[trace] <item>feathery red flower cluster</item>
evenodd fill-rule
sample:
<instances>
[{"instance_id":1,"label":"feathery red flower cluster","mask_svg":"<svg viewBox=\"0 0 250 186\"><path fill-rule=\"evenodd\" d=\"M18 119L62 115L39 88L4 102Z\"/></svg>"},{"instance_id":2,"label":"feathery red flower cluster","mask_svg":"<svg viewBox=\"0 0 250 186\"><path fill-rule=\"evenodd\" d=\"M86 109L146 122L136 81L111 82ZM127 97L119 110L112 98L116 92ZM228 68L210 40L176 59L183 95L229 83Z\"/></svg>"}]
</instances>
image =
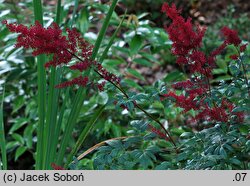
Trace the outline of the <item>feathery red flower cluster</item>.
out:
<instances>
[{"instance_id":1,"label":"feathery red flower cluster","mask_svg":"<svg viewBox=\"0 0 250 186\"><path fill-rule=\"evenodd\" d=\"M70 46L71 40L62 35L62 31L61 30L56 23L53 23L52 26L48 27L47 29L42 26L37 20L34 25L29 28L25 26L20 24L12 23L8 24L7 21L3 21L3 25L4 23L10 31L15 33L19 33L17 40L16 47L32 48L34 50L32 54L35 56L42 54L54 54L53 59L52 61L46 63L46 67L52 66L56 66L62 64L66 64L72 59L72 55L67 52L66 49L71 48L72 48L71 44Z\"/></svg>"},{"instance_id":2,"label":"feathery red flower cluster","mask_svg":"<svg viewBox=\"0 0 250 186\"><path fill-rule=\"evenodd\" d=\"M191 22L191 18L185 21L183 17L179 15L182 12L179 10L177 10L175 4L172 4L171 8L167 3L166 3L164 3L162 7L162 11L166 13L169 18L173 21L171 25L168 27L166 29L169 34L170 39L173 41L173 54L181 56L185 56L186 55L192 50L196 48L200 47L205 31L206 30L199 27L196 27L196 33L193 29L193 26Z\"/></svg>"},{"instance_id":3,"label":"feathery red flower cluster","mask_svg":"<svg viewBox=\"0 0 250 186\"><path fill-rule=\"evenodd\" d=\"M226 40L214 51L208 56L204 55L206 54L200 50L202 44L202 40L204 36L206 29L198 26L194 27L191 22L191 17L186 20L180 15L181 11L177 9L174 3L171 7L165 2L162 7L162 12L165 12L168 17L173 21L166 29L167 33L169 34L169 38L173 41L172 52L177 58L176 62L180 65L187 65L191 73L199 73L208 77L211 78L212 74L212 69L215 65L215 60L216 56L220 54L226 47L227 45L232 44L236 46L236 47L240 46L240 51L243 52L247 45L241 45L241 41L237 34L237 31L229 29L228 27L223 27L221 30ZM236 56L232 56L233 59L236 59Z\"/></svg>"},{"instance_id":4,"label":"feathery red flower cluster","mask_svg":"<svg viewBox=\"0 0 250 186\"><path fill-rule=\"evenodd\" d=\"M98 71L102 76L105 80L111 81L117 84L121 83L120 82L120 78L113 74L109 72L105 69L103 67L100 63L96 63L97 69Z\"/></svg>"},{"instance_id":5,"label":"feathery red flower cluster","mask_svg":"<svg viewBox=\"0 0 250 186\"><path fill-rule=\"evenodd\" d=\"M208 106L208 105L205 101L205 99L206 95L202 95L205 93L202 91L195 91L194 89L194 91L185 95L184 94L178 95L175 93L171 91L169 93L162 95L166 98L171 97L175 99L176 106L180 107L184 109L183 112L185 113L191 110L196 110L197 114L193 119L194 121L201 120L221 122L227 122L230 120L230 116L236 116L238 122L242 122L244 119L244 113L242 112L232 112L235 107L235 105L234 105L225 99L223 99L220 106L215 105L212 107Z\"/></svg>"},{"instance_id":6,"label":"feathery red flower cluster","mask_svg":"<svg viewBox=\"0 0 250 186\"><path fill-rule=\"evenodd\" d=\"M225 26L225 27L222 28L221 31L225 37L225 42L228 44L232 44L236 46L240 46L239 45L241 42L240 37L239 39L237 31L229 29L229 28Z\"/></svg>"},{"instance_id":7,"label":"feathery red flower cluster","mask_svg":"<svg viewBox=\"0 0 250 186\"><path fill-rule=\"evenodd\" d=\"M162 11L173 21L166 29L170 38L173 42L172 48L172 52L177 58L176 62L180 65L186 65L192 74L197 73L201 75L199 76L195 75L193 79L173 84L171 88L185 90L185 94L178 95L174 92L170 91L162 97L170 97L174 98L177 106L183 108L185 113L193 109L199 113L192 119L197 120L201 119L211 121L227 122L232 115L237 116L239 122L244 119L244 114L239 112L232 113L232 111L235 106L227 100L223 99L220 106L214 104L212 108L205 101L207 97L211 96L209 92L210 90L209 80L212 76L212 70L215 65L215 58L224 50L227 45L232 44L236 47L240 47L240 51L242 52L246 49L246 45L240 45L241 41L238 36L236 31L232 30L227 27L223 27L221 31L225 37L225 41L207 57L200 49L205 31L205 29L198 26L194 28L191 22L191 18L186 20L180 15L181 11L176 8L175 3L170 6L165 2L162 7ZM240 56L234 55L230 57L235 60Z\"/></svg>"},{"instance_id":8,"label":"feathery red flower cluster","mask_svg":"<svg viewBox=\"0 0 250 186\"><path fill-rule=\"evenodd\" d=\"M168 17L172 20L172 23L166 29L169 35L170 40L174 41L173 42L172 49L172 53L177 56L177 60L176 62L180 65L188 65L190 70L194 73L197 72L203 74L207 73L206 72L206 68L207 68L205 65L206 61L206 57L204 53L203 52L198 50L200 47L202 43L202 39L206 30L205 28L202 28L198 26L194 29L190 18L185 21L185 19L181 16L180 15L181 11L176 8L175 4L172 4L172 6L170 6L166 3L164 3L162 7L162 12L165 12Z\"/></svg>"},{"instance_id":9,"label":"feathery red flower cluster","mask_svg":"<svg viewBox=\"0 0 250 186\"><path fill-rule=\"evenodd\" d=\"M198 109L197 100L195 100L193 99L197 96L195 94L191 94L187 96L183 95L184 94L180 95L175 95L177 94L171 91L169 93L164 95L164 97L171 97L175 99L176 103L176 105L182 108L184 108L184 112L187 112L192 109L196 110Z\"/></svg>"},{"instance_id":10,"label":"feathery red flower cluster","mask_svg":"<svg viewBox=\"0 0 250 186\"><path fill-rule=\"evenodd\" d=\"M150 131L155 134L161 138L167 140L165 141L169 141L169 139L166 135L165 133L164 133L160 130L156 128L150 124L148 126L149 131Z\"/></svg>"},{"instance_id":11,"label":"feathery red flower cluster","mask_svg":"<svg viewBox=\"0 0 250 186\"><path fill-rule=\"evenodd\" d=\"M198 115L196 115L195 119L205 119L209 121L227 122L229 121L231 116L236 116L236 121L239 122L243 122L244 118L244 113L242 112L233 112L233 110L235 107L235 105L234 105L227 100L226 99L222 99L221 104L220 106L215 106L212 108L211 108L206 104L202 103L201 108L201 110Z\"/></svg>"},{"instance_id":12,"label":"feathery red flower cluster","mask_svg":"<svg viewBox=\"0 0 250 186\"><path fill-rule=\"evenodd\" d=\"M9 23L5 20L1 23L5 24L10 31L15 33L19 33L17 40L16 47L23 47L27 49L29 48L33 49L33 55L36 56L42 54L53 55L52 61L45 63L45 67L55 67L63 65L69 65L69 63L74 57L79 61L74 64L68 67L72 70L77 70L81 72L86 70L91 67L96 68L105 80L114 82L119 84L120 80L117 76L106 71L100 64L95 61L91 59L92 54L93 46L86 42L81 35L75 28L71 30L70 29L66 29L67 36L63 35L62 31L56 23L52 23L51 27L44 28L37 20L34 25L29 28L23 25L14 23ZM73 85L86 86L89 80L88 77L79 76L70 81L64 82L56 86L56 88L62 88ZM102 90L105 84L103 83L97 86L98 90Z\"/></svg>"},{"instance_id":13,"label":"feathery red flower cluster","mask_svg":"<svg viewBox=\"0 0 250 186\"><path fill-rule=\"evenodd\" d=\"M212 52L209 58L209 60L214 61L216 56L222 52L227 46L228 45L234 45L237 49L239 46L239 51L242 52L244 52L246 49L247 44L241 44L242 42L240 38L238 36L238 32L235 30L233 30L225 26L221 30L222 33L225 38L225 40L217 49ZM230 56L230 58L233 60L237 60L239 58L239 54L235 54Z\"/></svg>"},{"instance_id":14,"label":"feathery red flower cluster","mask_svg":"<svg viewBox=\"0 0 250 186\"><path fill-rule=\"evenodd\" d=\"M85 87L88 82L88 77L79 76L79 77L73 79L69 81L64 82L58 85L56 85L56 88L62 88L74 85L78 85L84 87Z\"/></svg>"}]
</instances>

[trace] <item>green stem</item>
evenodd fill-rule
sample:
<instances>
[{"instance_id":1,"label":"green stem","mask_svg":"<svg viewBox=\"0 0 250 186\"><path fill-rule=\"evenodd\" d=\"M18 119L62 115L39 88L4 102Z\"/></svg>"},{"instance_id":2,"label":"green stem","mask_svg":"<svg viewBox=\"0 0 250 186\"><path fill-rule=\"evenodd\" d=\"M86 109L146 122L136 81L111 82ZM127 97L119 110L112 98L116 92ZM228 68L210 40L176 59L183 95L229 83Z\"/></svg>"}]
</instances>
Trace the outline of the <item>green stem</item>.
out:
<instances>
[{"instance_id":1,"label":"green stem","mask_svg":"<svg viewBox=\"0 0 250 186\"><path fill-rule=\"evenodd\" d=\"M250 87L248 81L247 73L246 68L242 60L241 59L240 53L239 49L235 46L236 49L238 53L239 59L241 65L243 70L243 74L245 74L243 76L245 80L248 90L248 94L250 95Z\"/></svg>"},{"instance_id":2,"label":"green stem","mask_svg":"<svg viewBox=\"0 0 250 186\"><path fill-rule=\"evenodd\" d=\"M55 140L54 139L54 135L56 126L57 114L58 107L59 91L58 89L55 89L55 85L58 84L59 80L59 76L58 69L57 69L54 67L52 67L51 70L50 81L49 85L48 102L48 109L46 117L46 121L45 130L46 137L44 143L46 149L45 154L45 165L44 169L49 169L51 168L50 165L53 161L53 157L55 156L53 148L51 141Z\"/></svg>"},{"instance_id":3,"label":"green stem","mask_svg":"<svg viewBox=\"0 0 250 186\"><path fill-rule=\"evenodd\" d=\"M160 121L155 118L149 113L140 106L136 104L135 105L136 107L143 112L150 118L156 122L156 123L160 125L161 129L162 128L169 138L171 142L175 147L176 149L177 147L174 141L169 132L168 132L164 126ZM129 97L125 90L119 85L118 85L112 81L108 79L107 80L107 81L114 85L128 100L129 98ZM74 57L79 60L83 62L83 60L67 49L64 49L67 51ZM103 75L97 70L94 67L94 71L102 78L105 79Z\"/></svg>"},{"instance_id":4,"label":"green stem","mask_svg":"<svg viewBox=\"0 0 250 186\"><path fill-rule=\"evenodd\" d=\"M44 136L45 113L45 108L46 104L45 100L46 94L46 76L44 64L45 64L45 55L41 55L36 58L37 60L38 81L38 113L39 121L38 119L37 138L36 163L35 167L37 170L42 169L43 165L43 161L44 153L45 149L43 148ZM33 0L34 12L35 17L35 21L39 21L43 26L43 16L42 5L41 0Z\"/></svg>"},{"instance_id":5,"label":"green stem","mask_svg":"<svg viewBox=\"0 0 250 186\"><path fill-rule=\"evenodd\" d=\"M78 9L79 0L75 0L74 5L74 7L72 17L70 23L70 27L71 29L75 21L76 17L75 14L76 16L77 7Z\"/></svg>"},{"instance_id":6,"label":"green stem","mask_svg":"<svg viewBox=\"0 0 250 186\"><path fill-rule=\"evenodd\" d=\"M80 87L77 92L76 97L75 95L74 101L72 107L73 108L70 113L68 120L66 124L65 130L63 134L62 139L60 146L56 163L59 165L61 165L63 161L68 143L75 124L78 116L80 112L80 109L82 105L83 101L85 97L86 91L83 87Z\"/></svg>"},{"instance_id":7,"label":"green stem","mask_svg":"<svg viewBox=\"0 0 250 186\"><path fill-rule=\"evenodd\" d=\"M58 25L60 23L61 17L61 0L58 0L57 5L56 16L55 21Z\"/></svg>"},{"instance_id":8,"label":"green stem","mask_svg":"<svg viewBox=\"0 0 250 186\"><path fill-rule=\"evenodd\" d=\"M50 165L54 160L56 149L55 151L56 145L51 141L55 140L54 137L56 130L58 105L59 95L59 89L55 89L55 85L59 83L59 81L61 70L58 69L54 67L53 66L50 70L49 82L48 103L48 110L46 114L46 118L45 133L44 148L46 149L44 157L45 158L44 163L45 161L43 169L51 169ZM61 16L61 0L57 1L57 9L55 21L58 25L59 24Z\"/></svg>"},{"instance_id":9,"label":"green stem","mask_svg":"<svg viewBox=\"0 0 250 186\"><path fill-rule=\"evenodd\" d=\"M99 60L100 63L104 62L103 61L107 56L107 54L110 48L114 42L114 40L116 37L116 36L120 29L122 25L122 23L123 23L126 16L127 10L126 10L124 15L123 16L123 17L114 33L111 37L110 40L103 53Z\"/></svg>"},{"instance_id":10,"label":"green stem","mask_svg":"<svg viewBox=\"0 0 250 186\"><path fill-rule=\"evenodd\" d=\"M38 170L42 168L44 151L43 147L44 135L45 114L45 104L46 86L46 82L44 66L43 64L45 64L45 56L43 55L37 57L38 69L38 113L39 121L38 119L37 138L37 148L36 153L37 151L36 164L36 169L38 169Z\"/></svg>"},{"instance_id":11,"label":"green stem","mask_svg":"<svg viewBox=\"0 0 250 186\"><path fill-rule=\"evenodd\" d=\"M6 144L5 131L4 127L3 116L3 110L4 94L5 90L3 87L3 92L2 99L0 107L0 146L2 162L2 166L0 163L0 171L3 167L3 170L7 170L7 161ZM1 160L0 158L0 162L1 164Z\"/></svg>"},{"instance_id":12,"label":"green stem","mask_svg":"<svg viewBox=\"0 0 250 186\"><path fill-rule=\"evenodd\" d=\"M101 29L98 35L98 37L95 44L92 55L92 59L96 59L95 58L97 55L99 49L101 45L101 43L103 39L107 29L109 25L110 20L113 12L114 12L115 7L118 1L119 0L113 0L113 1L108 12L104 21Z\"/></svg>"},{"instance_id":13,"label":"green stem","mask_svg":"<svg viewBox=\"0 0 250 186\"><path fill-rule=\"evenodd\" d=\"M86 94L86 89L84 92L82 87L81 86L78 90L76 95L74 99L74 103L70 112L70 114L67 122L65 131L62 137L62 140L58 154L58 157L56 163L59 165L61 165L63 161L63 157L64 157L69 140L78 116L80 111L81 104L84 99ZM118 0L114 0L110 8L102 26L97 39L94 46L93 52L91 58L94 59L96 58L98 51L101 45L101 43L108 27L111 17L117 2L118 2ZM86 71L85 74L85 75L89 76L90 75L90 71Z\"/></svg>"},{"instance_id":14,"label":"green stem","mask_svg":"<svg viewBox=\"0 0 250 186\"><path fill-rule=\"evenodd\" d=\"M55 131L52 142L52 151L53 157L51 157L51 160L55 161L55 155L57 150L57 146L59 143L59 137L61 130L62 125L64 116L65 113L67 100L69 99L69 92L70 88L68 87L66 91L66 94L64 99L63 104L60 110L60 114L55 128Z\"/></svg>"},{"instance_id":15,"label":"green stem","mask_svg":"<svg viewBox=\"0 0 250 186\"><path fill-rule=\"evenodd\" d=\"M84 129L81 133L73 149L67 159L67 161L64 167L67 168L69 164L72 160L73 157L77 152L80 148L81 146L84 142L86 138L90 132L98 118L99 118L104 110L105 106L105 105L101 107L100 107L93 116L89 122L88 122L84 128Z\"/></svg>"}]
</instances>

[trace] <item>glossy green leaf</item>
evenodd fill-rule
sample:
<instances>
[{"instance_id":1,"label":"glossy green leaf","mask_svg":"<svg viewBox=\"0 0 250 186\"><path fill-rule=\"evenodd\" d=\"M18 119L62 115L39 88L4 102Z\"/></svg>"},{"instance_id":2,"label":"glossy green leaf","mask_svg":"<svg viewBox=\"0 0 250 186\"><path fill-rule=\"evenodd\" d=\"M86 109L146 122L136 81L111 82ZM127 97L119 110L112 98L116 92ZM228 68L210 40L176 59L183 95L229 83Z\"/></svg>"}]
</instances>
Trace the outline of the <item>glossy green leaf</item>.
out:
<instances>
[{"instance_id":1,"label":"glossy green leaf","mask_svg":"<svg viewBox=\"0 0 250 186\"><path fill-rule=\"evenodd\" d=\"M141 58L135 58L133 61L133 62L144 66L151 67L152 65L152 63L145 59Z\"/></svg>"},{"instance_id":2,"label":"glossy green leaf","mask_svg":"<svg viewBox=\"0 0 250 186\"><path fill-rule=\"evenodd\" d=\"M135 35L132 39L130 43L129 44L130 48L130 52L131 56L132 56L138 53L141 48L143 45L143 40L141 36L137 35Z\"/></svg>"},{"instance_id":3,"label":"glossy green leaf","mask_svg":"<svg viewBox=\"0 0 250 186\"><path fill-rule=\"evenodd\" d=\"M16 133L13 133L12 136L16 141L23 145L24 145L24 140L22 136Z\"/></svg>"},{"instance_id":4,"label":"glossy green leaf","mask_svg":"<svg viewBox=\"0 0 250 186\"><path fill-rule=\"evenodd\" d=\"M165 82L169 82L176 81L181 80L179 81L184 80L184 76L183 73L182 73L179 71L172 71L174 72L170 72L169 75L168 73L164 79Z\"/></svg>"},{"instance_id":5,"label":"glossy green leaf","mask_svg":"<svg viewBox=\"0 0 250 186\"><path fill-rule=\"evenodd\" d=\"M24 153L26 153L24 152L28 149L26 147L22 146L21 146L17 148L15 155L15 161Z\"/></svg>"},{"instance_id":6,"label":"glossy green leaf","mask_svg":"<svg viewBox=\"0 0 250 186\"><path fill-rule=\"evenodd\" d=\"M10 129L9 132L9 134L11 134L23 126L29 122L29 119L27 118L18 118L16 119L15 119L14 123Z\"/></svg>"},{"instance_id":7,"label":"glossy green leaf","mask_svg":"<svg viewBox=\"0 0 250 186\"><path fill-rule=\"evenodd\" d=\"M128 70L127 68L127 73L128 73L141 80L145 81L145 78L141 75L142 74L137 71L137 70L129 68Z\"/></svg>"}]
</instances>

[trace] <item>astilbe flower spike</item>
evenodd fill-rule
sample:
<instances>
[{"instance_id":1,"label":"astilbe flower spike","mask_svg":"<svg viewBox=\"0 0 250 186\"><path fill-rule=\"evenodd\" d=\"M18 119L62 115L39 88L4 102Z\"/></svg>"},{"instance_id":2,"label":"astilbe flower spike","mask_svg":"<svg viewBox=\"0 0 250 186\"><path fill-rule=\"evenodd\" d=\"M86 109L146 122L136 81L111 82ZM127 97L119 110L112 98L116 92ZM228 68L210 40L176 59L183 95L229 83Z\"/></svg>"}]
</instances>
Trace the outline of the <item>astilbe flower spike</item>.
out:
<instances>
[{"instance_id":1,"label":"astilbe flower spike","mask_svg":"<svg viewBox=\"0 0 250 186\"><path fill-rule=\"evenodd\" d=\"M227 44L232 44L236 46L239 46L241 42L240 37L239 39L237 31L229 29L229 28L225 26L225 27L222 28L221 31L225 37L225 40Z\"/></svg>"},{"instance_id":2,"label":"astilbe flower spike","mask_svg":"<svg viewBox=\"0 0 250 186\"><path fill-rule=\"evenodd\" d=\"M216 56L220 54L226 47L228 45L232 44L237 47L240 46L240 52L243 52L246 48L246 44L240 45L242 42L238 36L237 31L231 29L227 27L222 27L221 31L225 38L225 40L217 49L213 51L207 57L204 52L200 50L202 44L202 40L204 36L206 29L199 26L193 26L191 22L191 17L186 20L180 15L181 11L176 9L175 3L171 6L166 3L164 3L162 7L162 12L165 12L168 17L172 20L172 23L165 29L169 35L170 40L173 42L172 47L172 52L177 58L176 62L180 65L187 65L189 69L192 73L199 73L208 77L211 78L211 72L213 67L215 67L215 60ZM231 56L235 59L236 59L236 56Z\"/></svg>"},{"instance_id":3,"label":"astilbe flower spike","mask_svg":"<svg viewBox=\"0 0 250 186\"><path fill-rule=\"evenodd\" d=\"M171 19L172 19L172 24L168 27L166 29L168 33L170 38L173 42L173 46L172 51L173 49L173 54L182 56L187 55L190 51L191 50L196 48L200 46L205 32L205 29L203 29L197 26L195 31L191 22L191 18L190 18L185 21L185 20L181 15L180 17L181 10L177 10L175 4L172 4L172 6L170 6L166 3L164 3L162 7L162 11L166 13L167 16Z\"/></svg>"},{"instance_id":4,"label":"astilbe flower spike","mask_svg":"<svg viewBox=\"0 0 250 186\"><path fill-rule=\"evenodd\" d=\"M161 100L171 97L175 100L176 106L183 108L183 112L187 112L194 109L198 114L192 120L204 120L222 122L227 122L232 115L236 116L238 121L244 121L244 114L241 112L231 112L235 106L231 103L223 99L220 106L214 104L212 107L205 102L206 98L211 96L209 80L212 76L212 71L215 65L216 56L220 54L227 46L231 44L240 48L239 52L243 52L246 48L246 45L240 45L241 41L238 36L236 31L232 30L227 27L223 27L221 31L225 38L225 40L217 49L213 51L207 56L201 50L202 41L205 31L205 29L198 26L194 27L191 22L191 18L185 20L180 14L182 10L177 10L175 4L169 5L165 2L162 7L162 11L173 21L166 29L170 39L173 41L172 48L172 52L177 58L176 63L180 65L185 65L190 71L194 78L183 82L179 82L172 85L172 88L185 91L181 94L177 95L174 91L170 91L166 94L162 95ZM235 60L240 56L236 55L232 55L231 58ZM201 75L197 77L197 73Z\"/></svg>"},{"instance_id":5,"label":"astilbe flower spike","mask_svg":"<svg viewBox=\"0 0 250 186\"><path fill-rule=\"evenodd\" d=\"M63 35L62 31L56 23L52 23L51 27L44 28L37 20L34 25L29 28L21 24L13 23L9 23L5 20L1 23L5 24L10 31L19 34L17 40L16 47L23 47L27 49L29 48L33 49L33 55L36 56L41 54L52 55L52 60L46 63L45 62L45 67L55 67L63 65L67 65L72 70L76 70L82 72L92 67L96 69L101 77L108 81L112 81L114 83L119 84L120 80L117 76L109 72L105 69L98 63L91 58L92 54L93 46L86 42L78 31L74 27L72 30L66 29L67 36ZM64 82L56 86L56 88L63 88L69 86L75 85L82 86L86 86L89 81L88 77L78 76L80 77L75 78L72 80ZM100 83L102 84L97 84L97 88L102 91L106 82ZM79 61L74 64L69 66L69 64L73 57L74 58Z\"/></svg>"},{"instance_id":6,"label":"astilbe flower spike","mask_svg":"<svg viewBox=\"0 0 250 186\"><path fill-rule=\"evenodd\" d=\"M169 35L169 39L173 41L172 48L172 52L177 58L176 62L180 65L188 65L190 70L194 73L197 72L203 74L210 72L210 70L206 70L206 58L205 54L201 51L198 50L202 44L202 39L205 33L206 29L199 26L197 26L194 28L191 22L191 17L186 20L180 15L181 11L177 9L174 3L171 7L165 2L162 7L162 11L166 13L166 14L173 22L165 29Z\"/></svg>"},{"instance_id":7,"label":"astilbe flower spike","mask_svg":"<svg viewBox=\"0 0 250 186\"><path fill-rule=\"evenodd\" d=\"M52 26L48 27L47 29L42 26L37 20L34 25L29 28L23 25L14 23L9 23L8 25L7 21L3 21L3 25L4 23L10 31L15 33L19 33L17 40L16 47L23 47L27 49L29 48L33 49L33 53L31 53L35 56L42 54L53 54L53 60L49 62L47 62L45 66L47 67L52 66L56 66L60 64L67 64L72 58L72 56L64 49L66 48L70 48L69 41L66 37L62 35L62 31L61 30L56 23L53 23Z\"/></svg>"}]
</instances>

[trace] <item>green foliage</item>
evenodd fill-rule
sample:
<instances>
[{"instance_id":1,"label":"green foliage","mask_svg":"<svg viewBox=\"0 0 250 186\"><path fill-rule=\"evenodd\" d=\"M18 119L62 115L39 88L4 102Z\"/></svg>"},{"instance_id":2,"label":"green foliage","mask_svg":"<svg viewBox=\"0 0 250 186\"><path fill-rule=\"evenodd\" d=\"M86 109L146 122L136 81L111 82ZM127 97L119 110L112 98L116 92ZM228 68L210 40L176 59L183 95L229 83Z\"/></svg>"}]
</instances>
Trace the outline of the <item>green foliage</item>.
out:
<instances>
[{"instance_id":1,"label":"green foliage","mask_svg":"<svg viewBox=\"0 0 250 186\"><path fill-rule=\"evenodd\" d=\"M151 145L149 141L153 138L151 137L153 136L145 138L145 136L140 136L136 137L131 137L123 141L125 142L116 140L108 142L108 146L103 146L98 149L97 156L94 160L94 169L110 169L115 170L124 169L128 170L135 169L133 170L144 169L150 169L154 167L154 163L157 159L155 155L161 151L157 146Z\"/></svg>"},{"instance_id":2,"label":"green foliage","mask_svg":"<svg viewBox=\"0 0 250 186\"><path fill-rule=\"evenodd\" d=\"M135 14L125 14L113 11L116 1L112 1L112 6L94 1L77 1L72 2L67 0L55 12L55 7L45 5L43 17L45 27L49 26L55 17L61 28L75 27L83 34L85 39L92 43L95 49L92 57L102 63L103 67L109 71L121 77L121 86L128 96L126 96L110 83L106 83L104 92L98 92L90 86L85 89L70 88L66 90L58 91L54 89L54 85L65 80L61 77L74 77L80 74L63 69L61 72L56 69L37 73L37 66L44 67L36 61L29 50L13 48L17 35L9 33L5 27L0 27L1 56L0 75L0 92L5 85L5 97L1 100L4 107L0 111L3 116L0 122L2 134L5 130L6 144L2 143L4 135L1 135L1 161L5 170L9 162L18 162L27 155L32 158L30 165L23 169L32 169L37 161L37 169L51 169L50 165L51 161L55 162L60 165L69 165L69 169L79 169L116 170L120 169L135 170L149 169L153 170L194 169L250 169L249 156L250 151L249 130L249 113L250 104L249 97L250 47L248 46L245 53L237 60L231 60L229 56L236 53L235 48L229 46L216 62L217 66L213 71L214 78L211 82L211 98L206 100L208 104L219 103L224 97L237 106L231 113L244 111L245 115L245 121L240 124L232 114L229 123L211 123L201 120L199 124L187 122L197 112L192 110L184 115L182 108L176 107L171 99L161 100L162 96L170 90L171 84L188 78L190 74L185 74L184 70L174 65L175 59L171 53L171 41L163 28L157 28L150 18L159 16L159 12L150 14L143 12ZM218 21L212 29L207 32L207 39L204 43L204 51L210 52L222 43L218 38L218 29L225 23L232 28L238 27L241 36L249 32L246 28L249 23L244 14L237 20L229 16ZM33 11L41 13L38 6L33 7L31 1L25 1L25 10L31 15L23 19L22 6L16 6L16 10L11 4L0 4L2 12L0 19L6 19L27 25L31 24L34 18ZM157 121L163 124L164 128L168 130L177 144L177 150L171 142L150 131L149 125L153 126L160 131L164 131L158 125ZM103 141L124 136L124 139L107 141L102 145L87 154L88 150ZM38 86L43 87L47 96L37 97ZM43 76L44 82L37 83L39 77L45 73L50 76ZM94 73L89 71L85 75L95 77ZM83 159L76 158L83 153L87 153ZM44 108L36 109L42 101ZM9 157L4 159L5 149ZM39 130L44 138L39 137ZM138 109L138 105L145 110ZM157 1L154 5L162 3ZM100 82L97 77L95 82ZM46 112L42 112L46 108Z\"/></svg>"},{"instance_id":3,"label":"green foliage","mask_svg":"<svg viewBox=\"0 0 250 186\"><path fill-rule=\"evenodd\" d=\"M181 147L182 153L179 154L176 159L179 163L179 166L185 169L193 169L197 170L202 169L232 170L239 169L249 169L249 150L247 146L249 142L243 135L238 132L240 126L235 125L230 127L228 130L226 126L224 127L218 124L213 127L208 129L205 129L193 135L191 138L183 136L183 146Z\"/></svg>"}]
</instances>

